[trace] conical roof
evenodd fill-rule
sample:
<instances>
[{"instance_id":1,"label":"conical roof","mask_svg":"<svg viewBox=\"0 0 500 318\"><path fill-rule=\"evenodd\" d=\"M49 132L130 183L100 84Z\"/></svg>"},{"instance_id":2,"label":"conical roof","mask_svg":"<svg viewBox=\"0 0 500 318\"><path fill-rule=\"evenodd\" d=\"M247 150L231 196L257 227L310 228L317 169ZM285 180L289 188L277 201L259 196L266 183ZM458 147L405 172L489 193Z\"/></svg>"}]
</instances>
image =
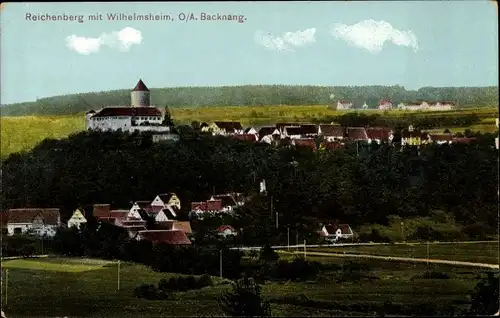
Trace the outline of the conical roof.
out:
<instances>
[{"instance_id":1,"label":"conical roof","mask_svg":"<svg viewBox=\"0 0 500 318\"><path fill-rule=\"evenodd\" d=\"M149 90L146 85L145 85L141 79L140 79L137 84L133 90L134 91L149 91Z\"/></svg>"}]
</instances>

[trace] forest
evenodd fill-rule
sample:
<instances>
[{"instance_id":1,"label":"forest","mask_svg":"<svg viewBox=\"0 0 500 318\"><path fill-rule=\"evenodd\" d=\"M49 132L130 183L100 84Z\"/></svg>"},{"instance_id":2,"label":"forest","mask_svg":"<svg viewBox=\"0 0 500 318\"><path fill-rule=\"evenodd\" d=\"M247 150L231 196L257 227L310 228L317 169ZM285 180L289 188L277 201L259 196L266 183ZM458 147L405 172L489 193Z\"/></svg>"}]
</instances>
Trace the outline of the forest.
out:
<instances>
[{"instance_id":1,"label":"forest","mask_svg":"<svg viewBox=\"0 0 500 318\"><path fill-rule=\"evenodd\" d=\"M401 86L341 86L337 87L319 86L254 85L250 86L201 87L151 88L151 105L176 107L239 106L290 105L294 106L303 105L326 105L331 104L333 100L347 99L352 101L355 107L360 108L366 102L370 108L375 108L381 99L390 99L396 105L401 102L422 101L447 101L454 102L459 108L476 107L492 107L498 105L499 96L497 87L424 87L417 90L408 90ZM0 108L2 116L43 115L65 115L79 113L112 105L130 105L130 89L112 91L74 94L36 99L36 101L4 105Z\"/></svg>"},{"instance_id":2,"label":"forest","mask_svg":"<svg viewBox=\"0 0 500 318\"><path fill-rule=\"evenodd\" d=\"M349 144L343 150L311 152L308 148L270 147L265 144L240 141L200 134L187 126L180 126L181 140L172 144L152 143L150 136L107 133L82 132L61 140L47 139L30 151L13 154L2 160L2 181L1 204L4 209L27 207L61 207L63 221L78 207L88 208L95 203L110 203L115 208L129 208L131 201L152 199L157 193L174 192L181 198L184 215L188 212L190 202L208 199L213 193L242 192L252 199L240 212L241 218L233 225L254 228L253 233L263 239L277 235L272 229L274 222L270 213L271 199L274 212L278 213L281 227L295 227L295 231L312 232L308 226L326 219L339 219L356 227L366 224L387 225L394 216L405 218L434 216L440 213L452 218L459 224L494 234L497 221L497 165L498 153L494 146L494 134L476 134L477 142L472 144L428 145L419 150L408 148L400 149L390 145ZM259 182L266 179L268 196L263 197L258 194Z\"/></svg>"}]
</instances>

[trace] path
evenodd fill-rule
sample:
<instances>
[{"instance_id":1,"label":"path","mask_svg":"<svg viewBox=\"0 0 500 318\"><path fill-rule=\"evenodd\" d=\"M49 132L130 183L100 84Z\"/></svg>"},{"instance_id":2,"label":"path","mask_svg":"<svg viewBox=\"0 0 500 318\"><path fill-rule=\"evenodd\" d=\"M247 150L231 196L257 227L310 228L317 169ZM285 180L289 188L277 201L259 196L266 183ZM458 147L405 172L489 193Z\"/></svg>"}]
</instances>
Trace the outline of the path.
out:
<instances>
[{"instance_id":1,"label":"path","mask_svg":"<svg viewBox=\"0 0 500 318\"><path fill-rule=\"evenodd\" d=\"M457 261L443 260L437 259L415 258L397 257L385 256L381 256L365 254L355 254L337 253L315 252L307 252L306 250L306 255L317 256L341 257L360 258L364 258L394 261L426 263L445 264L460 266L464 266L477 267L497 269L499 268L499 264L492 264ZM304 252L295 252L279 251L279 253L288 254L297 254L304 255Z\"/></svg>"}]
</instances>

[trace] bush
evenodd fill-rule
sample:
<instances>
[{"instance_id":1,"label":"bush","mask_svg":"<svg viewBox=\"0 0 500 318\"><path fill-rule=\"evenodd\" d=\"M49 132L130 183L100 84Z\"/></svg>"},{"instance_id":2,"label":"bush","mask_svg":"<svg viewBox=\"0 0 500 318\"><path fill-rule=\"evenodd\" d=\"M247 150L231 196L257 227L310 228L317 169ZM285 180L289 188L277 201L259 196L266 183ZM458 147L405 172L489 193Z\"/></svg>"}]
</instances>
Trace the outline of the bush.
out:
<instances>
[{"instance_id":1,"label":"bush","mask_svg":"<svg viewBox=\"0 0 500 318\"><path fill-rule=\"evenodd\" d=\"M161 279L158 284L159 289L165 291L185 291L189 290L202 288L208 286L213 286L212 278L208 275L204 275L197 277L191 275L189 276L182 276L172 277L169 279Z\"/></svg>"},{"instance_id":2,"label":"bush","mask_svg":"<svg viewBox=\"0 0 500 318\"><path fill-rule=\"evenodd\" d=\"M137 286L134 291L134 296L138 298L142 298L150 300L161 300L170 298L170 294L163 290L156 288L156 286L152 284L144 284Z\"/></svg>"},{"instance_id":3,"label":"bush","mask_svg":"<svg viewBox=\"0 0 500 318\"><path fill-rule=\"evenodd\" d=\"M244 316L248 317L261 316L271 316L271 311L270 304L262 299L260 286L251 278L243 278L234 283L231 291L226 291L218 301L221 308L225 313L231 316Z\"/></svg>"},{"instance_id":4,"label":"bush","mask_svg":"<svg viewBox=\"0 0 500 318\"><path fill-rule=\"evenodd\" d=\"M205 274L197 278L196 285L197 283L198 288L201 288L214 285L213 281L210 275Z\"/></svg>"}]
</instances>

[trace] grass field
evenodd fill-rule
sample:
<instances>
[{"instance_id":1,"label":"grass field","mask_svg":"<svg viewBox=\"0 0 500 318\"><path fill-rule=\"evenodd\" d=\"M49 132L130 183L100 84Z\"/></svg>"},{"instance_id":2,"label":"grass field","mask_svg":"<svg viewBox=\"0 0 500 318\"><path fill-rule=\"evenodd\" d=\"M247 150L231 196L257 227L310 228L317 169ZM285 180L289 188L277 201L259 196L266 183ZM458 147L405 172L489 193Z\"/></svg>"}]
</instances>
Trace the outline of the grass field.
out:
<instances>
[{"instance_id":1,"label":"grass field","mask_svg":"<svg viewBox=\"0 0 500 318\"><path fill-rule=\"evenodd\" d=\"M217 303L217 298L228 286L215 277L216 286L185 292L176 293L175 299L157 301L140 300L133 297L133 288L142 283L156 283L162 278L168 278L170 274L154 272L143 266L127 263L121 263L121 288L117 292L117 263L107 263L97 260L57 258L51 259L11 260L3 262L4 270L8 268L8 300L4 307L7 316L57 316L120 317L187 316L217 316L222 314ZM338 283L332 273L324 272L316 281L306 282L268 282L263 287L263 296L270 301L274 316L321 316L370 314L344 309L352 304L382 304L387 301L409 305L418 302L439 300L439 302L453 304L463 308L467 307L468 295L473 289L479 277L484 275L484 271L475 269L455 267L445 265L433 266L431 269L448 273L450 279L428 279L420 278L421 274L430 269L429 265L367 260L355 260L369 266L375 279L370 280L348 281ZM313 308L290 303L287 298L305 296L318 302L342 304L343 310ZM315 260L325 264L340 264L346 261L331 257L308 257L308 260ZM5 289L3 295L5 300Z\"/></svg>"},{"instance_id":2,"label":"grass field","mask_svg":"<svg viewBox=\"0 0 500 318\"><path fill-rule=\"evenodd\" d=\"M345 112L333 110L326 106L258 106L256 107L210 107L188 108L172 108L171 111L173 120L179 124L189 124L195 120L202 122L212 122L218 120L231 120L240 121L243 126L272 124L278 122L309 121L314 118L339 115ZM32 149L38 143L46 138L62 138L85 129L84 113L67 116L36 116L14 117L0 117L1 146L0 155L4 157L11 153ZM425 116L429 117L446 115L453 116L459 116L475 113L482 118L482 123L468 128L479 131L488 131L492 132L496 129L494 121L498 116L498 110L494 108L479 108L442 112L413 112L418 116ZM371 114L382 114L383 116L394 117L412 113L408 111L395 110L384 112L373 110L366 110L362 113ZM466 128L446 127L456 131L462 131Z\"/></svg>"},{"instance_id":3,"label":"grass field","mask_svg":"<svg viewBox=\"0 0 500 318\"><path fill-rule=\"evenodd\" d=\"M429 258L436 259L494 264L498 264L498 260L499 242L492 242L490 243L474 243L452 244L429 244ZM398 244L396 245L353 246L335 247L329 247L311 248L307 251L316 252L321 252L367 254L373 255L418 258L427 258L427 244Z\"/></svg>"}]
</instances>

